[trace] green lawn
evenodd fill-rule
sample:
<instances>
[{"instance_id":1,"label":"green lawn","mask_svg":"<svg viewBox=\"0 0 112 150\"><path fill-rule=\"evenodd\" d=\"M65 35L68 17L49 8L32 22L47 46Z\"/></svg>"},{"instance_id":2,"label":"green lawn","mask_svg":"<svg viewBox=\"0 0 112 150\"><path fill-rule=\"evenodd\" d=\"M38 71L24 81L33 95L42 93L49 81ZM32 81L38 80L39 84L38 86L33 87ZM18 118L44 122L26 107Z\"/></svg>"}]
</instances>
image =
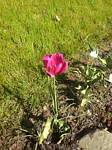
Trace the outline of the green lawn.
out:
<instances>
[{"instance_id":1,"label":"green lawn","mask_svg":"<svg viewBox=\"0 0 112 150\"><path fill-rule=\"evenodd\" d=\"M87 50L88 47L87 42L96 45L100 42L103 38L112 39L111 35L112 31L112 0L0 0L0 125L2 121L1 127L5 125L10 121L12 124L15 120L19 120L20 116L15 114L21 114L21 103L25 105L25 107L29 107L34 110L38 106L39 102L45 102L48 100L47 96L48 92L47 87L47 77L43 75L41 66L42 66L41 60L43 55L47 53L57 52L55 51L63 52L67 58L75 58L75 54L80 50Z\"/></svg>"}]
</instances>

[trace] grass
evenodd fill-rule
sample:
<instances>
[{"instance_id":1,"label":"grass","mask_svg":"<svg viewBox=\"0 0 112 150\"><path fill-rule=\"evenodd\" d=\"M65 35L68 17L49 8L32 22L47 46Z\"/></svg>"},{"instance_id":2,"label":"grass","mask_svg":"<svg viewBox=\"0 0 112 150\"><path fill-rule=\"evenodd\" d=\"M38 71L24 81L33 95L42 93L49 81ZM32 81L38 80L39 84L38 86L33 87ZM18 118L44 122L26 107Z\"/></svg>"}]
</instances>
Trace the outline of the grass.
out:
<instances>
[{"instance_id":1,"label":"grass","mask_svg":"<svg viewBox=\"0 0 112 150\"><path fill-rule=\"evenodd\" d=\"M25 107L29 107L34 110L40 103L49 101L47 97L48 92L47 83L47 78L42 72L42 64L41 60L43 55L46 53L51 53L57 51L64 53L69 58L75 58L75 54L80 50L86 50L88 47L87 42L97 45L103 38L111 39L111 35L112 31L111 27L112 23L112 1L108 0L47 0L3 0L5 1L0 0L0 124L2 123L1 127L7 125L8 121L14 122L14 118L12 119L13 114L16 117L15 120L21 119L17 115L21 108L21 103L25 105ZM59 20L55 17L58 16Z\"/></svg>"}]
</instances>

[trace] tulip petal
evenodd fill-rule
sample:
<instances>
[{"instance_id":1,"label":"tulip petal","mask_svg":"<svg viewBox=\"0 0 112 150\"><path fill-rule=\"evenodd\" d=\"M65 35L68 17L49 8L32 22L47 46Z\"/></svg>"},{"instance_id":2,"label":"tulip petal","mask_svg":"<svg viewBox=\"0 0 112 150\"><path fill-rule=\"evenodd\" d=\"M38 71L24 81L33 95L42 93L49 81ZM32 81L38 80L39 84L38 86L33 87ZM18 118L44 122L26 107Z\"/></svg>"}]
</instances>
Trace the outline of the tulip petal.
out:
<instances>
[{"instance_id":1,"label":"tulip petal","mask_svg":"<svg viewBox=\"0 0 112 150\"><path fill-rule=\"evenodd\" d=\"M64 73L68 68L68 62L64 62L62 67L60 71L60 73Z\"/></svg>"},{"instance_id":2,"label":"tulip petal","mask_svg":"<svg viewBox=\"0 0 112 150\"><path fill-rule=\"evenodd\" d=\"M45 55L43 58L44 66L47 67L47 65L51 58L51 55Z\"/></svg>"},{"instance_id":3,"label":"tulip petal","mask_svg":"<svg viewBox=\"0 0 112 150\"><path fill-rule=\"evenodd\" d=\"M55 73L56 75L61 73L61 70L63 65L64 64L60 63L56 66Z\"/></svg>"},{"instance_id":4,"label":"tulip petal","mask_svg":"<svg viewBox=\"0 0 112 150\"><path fill-rule=\"evenodd\" d=\"M52 63L57 65L62 62L63 62L64 58L63 59L63 54L57 53L56 53L51 56L52 62Z\"/></svg>"},{"instance_id":5,"label":"tulip petal","mask_svg":"<svg viewBox=\"0 0 112 150\"><path fill-rule=\"evenodd\" d=\"M68 68L68 62L65 61L63 55L64 54L59 53L55 53L51 55L47 55L43 57L43 60L46 73L51 77L55 77L56 75L64 73Z\"/></svg>"}]
</instances>

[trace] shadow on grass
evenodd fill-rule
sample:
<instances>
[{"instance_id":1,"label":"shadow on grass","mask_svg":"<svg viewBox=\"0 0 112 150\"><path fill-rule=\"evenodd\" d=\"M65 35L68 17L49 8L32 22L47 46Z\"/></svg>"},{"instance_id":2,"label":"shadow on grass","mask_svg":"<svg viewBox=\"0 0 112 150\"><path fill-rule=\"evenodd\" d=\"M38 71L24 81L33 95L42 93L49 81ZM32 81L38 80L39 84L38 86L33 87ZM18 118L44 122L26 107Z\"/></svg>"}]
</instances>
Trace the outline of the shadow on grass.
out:
<instances>
[{"instance_id":1,"label":"shadow on grass","mask_svg":"<svg viewBox=\"0 0 112 150\"><path fill-rule=\"evenodd\" d=\"M11 90L12 89L9 89L6 85L2 85L2 88L3 86L5 92L6 92L10 95L14 97L14 98L18 105L19 103L20 107L21 109L22 107L23 112L20 122L20 124L23 130L24 131L26 132L27 130L28 134L33 134L31 133L37 134L37 131L35 126L32 120L34 120L39 121L39 120L43 121L44 119L42 114L37 115L39 114L34 115L31 108L30 104L28 102L27 103L25 99L21 97L17 91L16 92Z\"/></svg>"}]
</instances>

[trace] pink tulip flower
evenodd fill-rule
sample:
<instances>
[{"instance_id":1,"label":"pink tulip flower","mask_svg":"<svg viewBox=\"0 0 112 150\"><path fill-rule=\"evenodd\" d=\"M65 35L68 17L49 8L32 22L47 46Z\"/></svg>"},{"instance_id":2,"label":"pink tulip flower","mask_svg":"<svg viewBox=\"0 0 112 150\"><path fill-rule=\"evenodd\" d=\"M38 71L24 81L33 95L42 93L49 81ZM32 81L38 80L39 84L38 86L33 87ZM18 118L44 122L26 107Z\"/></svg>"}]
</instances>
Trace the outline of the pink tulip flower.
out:
<instances>
[{"instance_id":1,"label":"pink tulip flower","mask_svg":"<svg viewBox=\"0 0 112 150\"><path fill-rule=\"evenodd\" d=\"M46 55L43 57L44 67L47 74L51 77L55 77L57 75L64 73L68 68L68 62L65 61L63 55L64 54L59 53L55 53L51 55Z\"/></svg>"}]
</instances>

